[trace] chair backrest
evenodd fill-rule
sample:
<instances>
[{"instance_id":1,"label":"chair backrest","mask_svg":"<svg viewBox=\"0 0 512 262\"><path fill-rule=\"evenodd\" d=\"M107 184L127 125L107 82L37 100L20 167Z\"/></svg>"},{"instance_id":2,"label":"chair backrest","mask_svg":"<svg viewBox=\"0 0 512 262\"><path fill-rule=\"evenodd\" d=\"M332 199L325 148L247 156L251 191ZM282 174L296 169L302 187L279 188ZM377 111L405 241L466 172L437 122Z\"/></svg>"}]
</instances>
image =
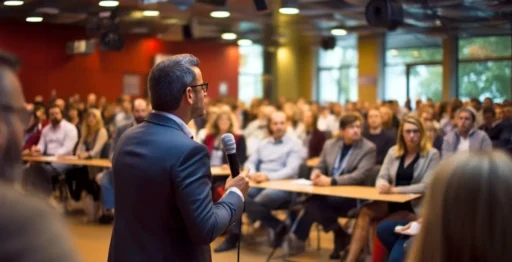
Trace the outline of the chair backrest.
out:
<instances>
[{"instance_id":1,"label":"chair backrest","mask_svg":"<svg viewBox=\"0 0 512 262\"><path fill-rule=\"evenodd\" d=\"M310 177L311 168L308 167L306 163L302 163L299 167L298 178L301 179L309 179Z\"/></svg>"}]
</instances>

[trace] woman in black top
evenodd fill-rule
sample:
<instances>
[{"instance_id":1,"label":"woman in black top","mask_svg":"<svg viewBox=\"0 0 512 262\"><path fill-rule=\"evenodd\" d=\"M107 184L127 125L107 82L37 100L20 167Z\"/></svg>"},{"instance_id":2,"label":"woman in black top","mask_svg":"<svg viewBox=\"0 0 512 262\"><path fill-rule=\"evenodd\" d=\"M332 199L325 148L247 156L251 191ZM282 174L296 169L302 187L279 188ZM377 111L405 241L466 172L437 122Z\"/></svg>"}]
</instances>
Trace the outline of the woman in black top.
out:
<instances>
[{"instance_id":1,"label":"woman in black top","mask_svg":"<svg viewBox=\"0 0 512 262\"><path fill-rule=\"evenodd\" d=\"M419 118L409 116L404 118L400 125L396 145L389 150L385 158L376 182L376 187L381 194L423 194L430 179L430 173L437 165L439 161L439 152L432 147L425 130ZM403 203L391 203L375 201L363 206L360 210L355 227L353 231L350 247L347 257L346 262L356 262L363 248L368 241L371 222L376 222L387 217L399 218L409 220L415 220L418 212L419 203L416 199L415 201Z\"/></svg>"}]
</instances>

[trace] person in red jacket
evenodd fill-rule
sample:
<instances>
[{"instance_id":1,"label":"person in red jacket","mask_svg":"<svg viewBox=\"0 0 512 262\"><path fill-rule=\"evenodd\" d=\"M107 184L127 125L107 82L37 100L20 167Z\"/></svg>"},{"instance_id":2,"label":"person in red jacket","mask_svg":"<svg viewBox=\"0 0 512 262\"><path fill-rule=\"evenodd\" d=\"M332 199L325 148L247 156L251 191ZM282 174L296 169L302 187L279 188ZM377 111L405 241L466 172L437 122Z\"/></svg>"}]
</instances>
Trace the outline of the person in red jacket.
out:
<instances>
[{"instance_id":1,"label":"person in red jacket","mask_svg":"<svg viewBox=\"0 0 512 262\"><path fill-rule=\"evenodd\" d=\"M32 126L27 129L26 134L28 135L25 141L23 148L23 154L29 154L32 147L38 144L43 128L49 124L47 117L46 109L41 106L35 108L33 112L33 119L35 120Z\"/></svg>"}]
</instances>

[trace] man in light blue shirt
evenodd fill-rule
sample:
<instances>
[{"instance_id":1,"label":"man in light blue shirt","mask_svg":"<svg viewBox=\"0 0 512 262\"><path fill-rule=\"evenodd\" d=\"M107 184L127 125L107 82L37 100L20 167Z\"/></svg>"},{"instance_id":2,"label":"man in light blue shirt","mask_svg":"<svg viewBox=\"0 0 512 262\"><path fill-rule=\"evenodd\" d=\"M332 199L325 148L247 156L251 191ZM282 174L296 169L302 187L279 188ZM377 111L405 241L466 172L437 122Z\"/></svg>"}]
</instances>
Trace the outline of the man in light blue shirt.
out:
<instances>
[{"instance_id":1,"label":"man in light blue shirt","mask_svg":"<svg viewBox=\"0 0 512 262\"><path fill-rule=\"evenodd\" d=\"M282 112L276 112L271 115L269 126L269 131L272 136L263 140L245 163L245 168L250 168L250 178L253 182L258 183L275 180L289 179L296 178L298 174L299 168L305 157L301 144L298 140L285 134L287 129L286 122L286 115ZM247 214L251 221L261 221L261 223L275 232L274 236L273 243L282 243L282 238L286 235L287 227L271 214L271 211L276 209L285 208L290 204L292 197L292 193L284 191L270 189L250 188L246 201L245 207ZM235 248L240 233L240 225L238 221L231 227L231 231L228 235L223 243L215 249L215 252L221 252L230 250Z\"/></svg>"}]
</instances>

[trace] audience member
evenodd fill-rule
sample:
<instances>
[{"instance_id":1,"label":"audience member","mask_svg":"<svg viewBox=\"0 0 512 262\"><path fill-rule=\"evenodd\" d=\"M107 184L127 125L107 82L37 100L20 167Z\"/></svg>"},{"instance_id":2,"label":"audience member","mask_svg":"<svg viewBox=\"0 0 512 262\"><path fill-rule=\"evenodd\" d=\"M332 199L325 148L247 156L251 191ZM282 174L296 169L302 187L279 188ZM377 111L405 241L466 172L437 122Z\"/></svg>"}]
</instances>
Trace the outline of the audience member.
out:
<instances>
[{"instance_id":1,"label":"audience member","mask_svg":"<svg viewBox=\"0 0 512 262\"><path fill-rule=\"evenodd\" d=\"M31 154L35 156L43 155L54 156L69 156L74 154L74 149L78 141L78 135L76 127L67 121L63 119L62 111L59 106L54 105L49 108L50 124L43 129L40 140L37 146L32 147ZM28 188L46 196L50 196L52 191L51 182L56 175L64 175L73 166L66 164L59 163L41 164L37 164L33 163L26 174L27 176Z\"/></svg>"},{"instance_id":2,"label":"audience member","mask_svg":"<svg viewBox=\"0 0 512 262\"><path fill-rule=\"evenodd\" d=\"M0 242L4 244L0 245L0 261L19 262L44 261L61 262L70 262L79 261L78 256L74 251L70 237L65 230L65 222L53 212L45 203L21 193L14 189L13 184L21 173L21 154L23 142L23 132L29 123L29 113L25 107L25 100L21 88L21 84L15 73L18 64L17 59L0 51L0 208L2 212L0 219Z\"/></svg>"},{"instance_id":3,"label":"audience member","mask_svg":"<svg viewBox=\"0 0 512 262\"><path fill-rule=\"evenodd\" d=\"M33 122L30 127L26 129L25 134L26 140L25 138L25 143L23 147L23 155L30 154L30 150L33 146L37 145L40 139L43 128L49 124L47 117L46 109L43 107L38 106L38 107L34 109L32 116Z\"/></svg>"},{"instance_id":4,"label":"audience member","mask_svg":"<svg viewBox=\"0 0 512 262\"><path fill-rule=\"evenodd\" d=\"M376 165L380 168L388 151L396 142L395 134L391 134L383 129L382 122L382 117L381 113L378 109L374 108L368 111L367 122L367 127L363 132L363 137L375 144L377 152L376 157Z\"/></svg>"},{"instance_id":5,"label":"audience member","mask_svg":"<svg viewBox=\"0 0 512 262\"><path fill-rule=\"evenodd\" d=\"M303 133L305 134L302 140L303 145L306 150L308 159L311 158L318 157L321 152L326 139L325 133L322 132L318 129L316 124L318 119L316 115L313 114L311 110L307 110L303 112L303 119L302 119L305 132Z\"/></svg>"},{"instance_id":6,"label":"audience member","mask_svg":"<svg viewBox=\"0 0 512 262\"><path fill-rule=\"evenodd\" d=\"M431 173L439 163L439 152L430 145L424 128L421 122L418 118L409 116L404 118L400 126L398 135L397 144L389 150L382 166L376 182L376 186L381 194L386 194L391 193L408 194L413 193L420 194L424 192L431 177ZM412 200L414 201L403 203L391 203L376 201L365 205L360 209L355 226L353 230L352 237L347 255L346 262L356 262L368 241L371 222L382 219L386 217L396 217L410 220L414 220L419 212L420 200Z\"/></svg>"},{"instance_id":7,"label":"audience member","mask_svg":"<svg viewBox=\"0 0 512 262\"><path fill-rule=\"evenodd\" d=\"M415 262L454 262L485 262L489 261L498 262L510 261L512 250L507 244L512 237L512 228L510 224L512 213L509 208L509 200L512 196L512 178L509 173L512 168L512 159L501 152L485 152L471 151L461 153L443 161L435 173L426 195L422 226L419 235L413 240L408 261Z\"/></svg>"},{"instance_id":8,"label":"audience member","mask_svg":"<svg viewBox=\"0 0 512 262\"><path fill-rule=\"evenodd\" d=\"M132 105L131 98L128 96L122 96L120 100L120 110L116 115L114 120L114 124L116 128L119 128L123 126L131 124L134 121L132 113Z\"/></svg>"},{"instance_id":9,"label":"audience member","mask_svg":"<svg viewBox=\"0 0 512 262\"><path fill-rule=\"evenodd\" d=\"M478 130L475 124L476 118L476 111L469 107L463 107L456 112L457 124L457 129L451 132L444 137L442 152L443 158L448 157L457 152L463 151L486 150L492 150L492 143L488 136L484 131Z\"/></svg>"},{"instance_id":10,"label":"audience member","mask_svg":"<svg viewBox=\"0 0 512 262\"><path fill-rule=\"evenodd\" d=\"M208 149L210 156L210 164L213 166L219 166L227 164L227 160L224 153L221 138L223 134L230 133L234 135L236 143L237 156L240 163L245 163L247 156L246 149L246 145L244 136L235 132L234 127L234 118L233 114L229 111L224 110L216 114L214 119L212 123L207 126L208 131L203 143L205 144Z\"/></svg>"},{"instance_id":11,"label":"audience member","mask_svg":"<svg viewBox=\"0 0 512 262\"><path fill-rule=\"evenodd\" d=\"M263 141L245 163L245 167L250 169L250 179L255 183L294 178L298 175L299 167L304 160L303 152L299 142L286 134L286 116L282 111L272 113L268 127L271 136ZM248 217L253 221L260 221L266 227L270 228L274 233L274 237L272 245L277 247L282 241L287 232L287 227L278 219L271 214L271 210L288 207L292 199L292 192L269 189L251 188L245 200L246 210ZM225 240L215 250L215 252L221 252L234 249L241 233L239 220L231 228L231 230Z\"/></svg>"},{"instance_id":12,"label":"audience member","mask_svg":"<svg viewBox=\"0 0 512 262\"><path fill-rule=\"evenodd\" d=\"M319 164L315 167L311 174L311 180L314 186L349 185L363 185L368 179L372 168L375 164L376 152L375 145L362 137L361 133L362 119L358 114L351 113L343 116L340 121L339 126L340 137L331 139L326 142L322 151ZM305 246L304 244L309 235L310 229L314 222L321 224L325 232L334 232L334 250L330 256L331 259L340 259L340 252L348 245L349 236L337 221L340 216L344 216L351 210L357 206L357 199L334 197L330 197L318 195L313 195L308 200L306 204L305 209L296 226L287 239L284 245L286 254L295 255L304 252Z\"/></svg>"},{"instance_id":13,"label":"audience member","mask_svg":"<svg viewBox=\"0 0 512 262\"><path fill-rule=\"evenodd\" d=\"M95 178L102 168L89 166L87 167L79 168L67 173L66 180L72 198L76 201L80 200L82 190L85 190L88 194L86 201L86 214L88 215L87 222L92 222L98 217L99 213L100 190L99 185L95 182ZM85 159L100 158L103 149L108 139L108 135L103 123L100 111L94 108L90 108L86 114L84 123L82 127L82 136L79 143L76 154L79 159Z\"/></svg>"}]
</instances>

